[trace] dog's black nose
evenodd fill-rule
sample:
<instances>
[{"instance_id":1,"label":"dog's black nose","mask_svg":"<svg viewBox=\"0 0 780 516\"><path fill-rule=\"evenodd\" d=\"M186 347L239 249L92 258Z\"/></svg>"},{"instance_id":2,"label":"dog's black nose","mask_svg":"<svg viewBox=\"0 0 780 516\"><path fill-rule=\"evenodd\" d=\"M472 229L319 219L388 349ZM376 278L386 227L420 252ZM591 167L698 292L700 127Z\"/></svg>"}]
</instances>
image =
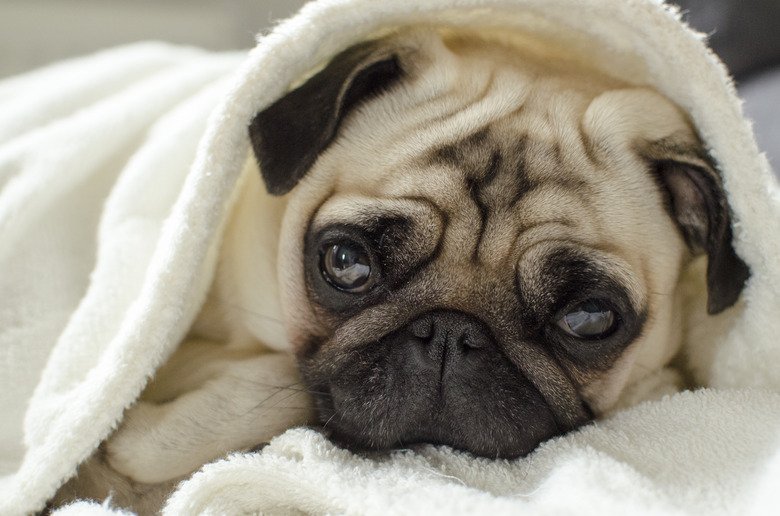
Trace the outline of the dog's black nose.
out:
<instances>
[{"instance_id":1,"label":"dog's black nose","mask_svg":"<svg viewBox=\"0 0 780 516\"><path fill-rule=\"evenodd\" d=\"M475 317L461 312L451 311L436 311L424 314L410 323L407 327L411 356L419 368L439 371L443 375L447 369L460 366L469 354L476 350L494 347L493 339L487 326Z\"/></svg>"},{"instance_id":2,"label":"dog's black nose","mask_svg":"<svg viewBox=\"0 0 780 516\"><path fill-rule=\"evenodd\" d=\"M542 394L504 352L502 342L480 318L458 311L438 310L425 313L346 358L338 370L321 378L304 370L305 377L312 390L322 394L316 396L321 419L328 434L335 441L353 449L383 449L423 442L448 445L487 457L515 457L527 454L541 441L560 432L554 416Z\"/></svg>"}]
</instances>

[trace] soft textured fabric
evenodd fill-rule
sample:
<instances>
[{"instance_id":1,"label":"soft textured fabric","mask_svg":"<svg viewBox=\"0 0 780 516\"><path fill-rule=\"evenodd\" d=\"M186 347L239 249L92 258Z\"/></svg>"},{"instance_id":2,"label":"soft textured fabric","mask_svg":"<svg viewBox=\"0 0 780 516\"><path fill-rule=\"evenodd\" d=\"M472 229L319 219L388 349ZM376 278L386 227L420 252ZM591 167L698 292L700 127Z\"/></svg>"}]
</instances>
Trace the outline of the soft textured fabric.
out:
<instances>
[{"instance_id":1,"label":"soft textured fabric","mask_svg":"<svg viewBox=\"0 0 780 516\"><path fill-rule=\"evenodd\" d=\"M753 121L759 147L766 153L777 177L780 178L780 65L756 76L742 84L740 88L740 94L745 101L744 108L749 119Z\"/></svg>"},{"instance_id":2,"label":"soft textured fabric","mask_svg":"<svg viewBox=\"0 0 780 516\"><path fill-rule=\"evenodd\" d=\"M632 83L653 86L687 111L720 168L733 212L736 249L753 271L739 304L716 317L706 316L703 286L691 270L685 322L686 352L696 380L707 387L639 404L571 434L545 443L527 458L510 461L481 460L444 448L424 447L383 457L362 458L334 447L313 431L294 429L274 440L262 453L239 455L209 465L179 486L166 507L167 514L300 513L386 514L390 513L671 514L765 514L780 503L776 489L780 472L780 189L765 157L760 154L727 72L695 33L680 25L677 14L654 0L322 0L311 4L263 38L250 54L213 54L155 44L137 45L58 65L0 83L0 358L4 417L0 420L0 514L25 514L39 509L111 431L193 322L213 276L221 231L249 147L247 124L256 113L337 52L361 40L401 26L421 24L513 29L561 47L606 72ZM67 515L112 513L110 507L83 502L58 511ZM656 392L664 393L664 373L659 373Z\"/></svg>"}]
</instances>

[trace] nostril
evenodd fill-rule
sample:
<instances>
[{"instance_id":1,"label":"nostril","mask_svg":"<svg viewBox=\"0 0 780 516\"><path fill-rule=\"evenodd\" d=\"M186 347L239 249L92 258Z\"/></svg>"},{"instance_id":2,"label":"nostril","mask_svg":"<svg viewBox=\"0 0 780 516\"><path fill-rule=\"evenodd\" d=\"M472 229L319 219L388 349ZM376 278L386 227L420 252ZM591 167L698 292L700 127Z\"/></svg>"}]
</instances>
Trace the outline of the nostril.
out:
<instances>
[{"instance_id":1,"label":"nostril","mask_svg":"<svg viewBox=\"0 0 780 516\"><path fill-rule=\"evenodd\" d=\"M480 349L488 347L490 344L490 338L482 332L466 332L459 340L459 346L464 352L472 349Z\"/></svg>"},{"instance_id":2,"label":"nostril","mask_svg":"<svg viewBox=\"0 0 780 516\"><path fill-rule=\"evenodd\" d=\"M465 355L470 352L473 348L470 337L464 333L457 341L457 349L460 353Z\"/></svg>"},{"instance_id":3,"label":"nostril","mask_svg":"<svg viewBox=\"0 0 780 516\"><path fill-rule=\"evenodd\" d=\"M420 339L427 339L431 337L433 333L433 323L429 317L423 317L413 322L409 327L409 329L412 335Z\"/></svg>"},{"instance_id":4,"label":"nostril","mask_svg":"<svg viewBox=\"0 0 780 516\"><path fill-rule=\"evenodd\" d=\"M426 314L411 322L406 329L408 335L419 343L425 345L430 353L437 357L448 348L453 351L463 354L475 349L489 348L494 345L491 334L484 323L472 316L460 312L439 311Z\"/></svg>"},{"instance_id":5,"label":"nostril","mask_svg":"<svg viewBox=\"0 0 780 516\"><path fill-rule=\"evenodd\" d=\"M500 352L488 326L479 319L466 313L442 310L427 313L412 321L401 331L395 333L399 350L403 350L404 363L416 371L426 374L437 374L443 382L446 372L463 372L479 363L494 352Z\"/></svg>"}]
</instances>

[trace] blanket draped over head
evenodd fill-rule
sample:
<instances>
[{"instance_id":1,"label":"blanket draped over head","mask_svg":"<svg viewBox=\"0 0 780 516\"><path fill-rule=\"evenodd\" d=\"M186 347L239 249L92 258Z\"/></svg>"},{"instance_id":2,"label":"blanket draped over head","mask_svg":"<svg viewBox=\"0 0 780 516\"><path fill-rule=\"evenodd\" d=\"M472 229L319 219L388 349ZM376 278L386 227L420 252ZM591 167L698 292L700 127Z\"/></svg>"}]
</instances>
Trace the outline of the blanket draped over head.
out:
<instances>
[{"instance_id":1,"label":"blanket draped over head","mask_svg":"<svg viewBox=\"0 0 780 516\"><path fill-rule=\"evenodd\" d=\"M178 486L164 509L165 514L301 513L340 514L764 514L780 505L780 190L743 114L728 73L698 35L679 22L679 13L654 0L324 0L314 2L261 38L251 53L216 54L158 44L137 44L62 63L0 83L0 398L0 515L37 512L112 431L148 381L184 337L203 302L215 270L221 232L249 145L247 126L254 115L347 46L400 27L417 25L513 30L534 41L559 48L628 83L652 86L687 111L719 168L733 213L735 248L753 272L737 305L716 316L706 316L704 287L694 281L684 315L686 350L693 376L702 388L644 402L568 435L546 442L525 459L490 461L434 445L370 460L335 447L313 430L291 429L259 453L238 454L208 465ZM81 502L60 510L62 514L111 513L110 507Z\"/></svg>"}]
</instances>

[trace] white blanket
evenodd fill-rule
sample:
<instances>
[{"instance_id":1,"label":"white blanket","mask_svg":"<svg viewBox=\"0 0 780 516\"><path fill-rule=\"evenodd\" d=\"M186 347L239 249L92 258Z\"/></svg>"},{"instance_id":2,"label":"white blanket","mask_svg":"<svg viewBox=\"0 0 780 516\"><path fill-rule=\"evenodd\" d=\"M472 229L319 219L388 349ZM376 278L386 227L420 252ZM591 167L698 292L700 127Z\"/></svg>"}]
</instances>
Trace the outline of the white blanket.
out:
<instances>
[{"instance_id":1,"label":"white blanket","mask_svg":"<svg viewBox=\"0 0 780 516\"><path fill-rule=\"evenodd\" d=\"M57 489L111 432L152 375L183 338L201 306L214 273L221 231L249 146L246 126L254 114L343 48L389 28L417 24L510 28L558 46L631 83L652 85L688 112L720 168L734 215L736 250L753 271L739 305L717 316L706 316L702 291L694 284L685 317L686 351L693 375L705 388L648 401L543 445L529 457L512 461L487 461L443 448L423 447L369 460L338 449L311 430L292 429L259 453L238 455L209 465L179 486L166 507L165 514L302 513L391 514L425 513L632 514L768 514L780 507L780 233L780 187L758 149L726 71L700 40L657 0L324 0L312 3L261 40L250 54L213 54L155 44L136 45L55 66L0 83L0 395L3 410L0 433L0 515L24 514L40 510ZM83 502L60 510L57 514L108 514L112 509ZM664 393L666 373L658 374L653 392Z\"/></svg>"}]
</instances>

